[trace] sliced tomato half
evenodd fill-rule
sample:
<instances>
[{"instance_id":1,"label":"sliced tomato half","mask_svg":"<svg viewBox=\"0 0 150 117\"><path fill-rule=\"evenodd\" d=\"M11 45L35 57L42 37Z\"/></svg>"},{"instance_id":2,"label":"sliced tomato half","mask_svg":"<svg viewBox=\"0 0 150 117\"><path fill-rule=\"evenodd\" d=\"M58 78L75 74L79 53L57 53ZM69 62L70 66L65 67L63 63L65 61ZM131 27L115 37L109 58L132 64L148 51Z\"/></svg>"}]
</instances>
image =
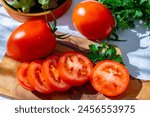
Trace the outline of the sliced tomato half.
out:
<instances>
[{"instance_id":1,"label":"sliced tomato half","mask_svg":"<svg viewBox=\"0 0 150 117\"><path fill-rule=\"evenodd\" d=\"M58 61L59 57L56 55L52 55L50 56L46 59L44 61L41 69L43 77L48 84L49 85L55 90L58 91L64 91L68 90L71 86L67 84L63 81L59 75L58 70Z\"/></svg>"},{"instance_id":2,"label":"sliced tomato half","mask_svg":"<svg viewBox=\"0 0 150 117\"><path fill-rule=\"evenodd\" d=\"M34 88L29 82L27 78L27 74L29 65L31 63L27 62L23 62L25 63L21 63L18 68L16 73L16 77L20 85L27 90L34 91L32 90L36 90Z\"/></svg>"},{"instance_id":3,"label":"sliced tomato half","mask_svg":"<svg viewBox=\"0 0 150 117\"><path fill-rule=\"evenodd\" d=\"M130 79L129 73L126 67L123 65L115 61L111 60L106 60L99 62L94 68L91 73L90 78L91 83L94 88L99 92L107 96L116 96L122 94L127 88L129 83L129 79Z\"/></svg>"},{"instance_id":4,"label":"sliced tomato half","mask_svg":"<svg viewBox=\"0 0 150 117\"><path fill-rule=\"evenodd\" d=\"M41 60L36 60L32 62L31 62L28 69L28 80L30 83L35 89L36 90L41 93L50 93L54 91L47 83L44 79L41 72L41 68L43 61Z\"/></svg>"},{"instance_id":5,"label":"sliced tomato half","mask_svg":"<svg viewBox=\"0 0 150 117\"><path fill-rule=\"evenodd\" d=\"M58 71L61 78L68 84L72 86L79 86L83 84L89 80L89 76L91 71L93 67L93 65L89 59L85 56L82 54L75 52L67 52L63 54L62 53L62 57L61 55L58 62Z\"/></svg>"}]
</instances>

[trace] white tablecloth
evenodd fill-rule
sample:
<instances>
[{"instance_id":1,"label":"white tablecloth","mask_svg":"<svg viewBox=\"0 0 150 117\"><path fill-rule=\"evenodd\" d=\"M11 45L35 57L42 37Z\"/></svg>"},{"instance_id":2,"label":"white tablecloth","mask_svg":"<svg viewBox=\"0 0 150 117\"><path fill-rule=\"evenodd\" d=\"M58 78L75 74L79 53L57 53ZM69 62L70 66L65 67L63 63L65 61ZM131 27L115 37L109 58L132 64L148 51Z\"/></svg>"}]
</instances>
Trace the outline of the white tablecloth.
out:
<instances>
[{"instance_id":1,"label":"white tablecloth","mask_svg":"<svg viewBox=\"0 0 150 117\"><path fill-rule=\"evenodd\" d=\"M146 29L143 25L142 21L136 21L136 25L137 24L135 29L131 29L123 31L119 31L118 33L121 39L127 39L127 41L125 42L109 42L116 45L121 49L123 56L124 61L131 75L136 78L146 80L150 80L150 38L148 35L150 34L150 30ZM6 12L1 4L0 5L0 59L3 57L4 53L5 53L7 40L12 31L13 30L19 25L21 24L10 17ZM71 16L74 6L79 2L83 0L73 0L73 3L71 7L67 13L57 20L58 24L58 30L64 32L69 32L74 35L82 36L80 33L76 32L76 31L72 23Z\"/></svg>"}]
</instances>

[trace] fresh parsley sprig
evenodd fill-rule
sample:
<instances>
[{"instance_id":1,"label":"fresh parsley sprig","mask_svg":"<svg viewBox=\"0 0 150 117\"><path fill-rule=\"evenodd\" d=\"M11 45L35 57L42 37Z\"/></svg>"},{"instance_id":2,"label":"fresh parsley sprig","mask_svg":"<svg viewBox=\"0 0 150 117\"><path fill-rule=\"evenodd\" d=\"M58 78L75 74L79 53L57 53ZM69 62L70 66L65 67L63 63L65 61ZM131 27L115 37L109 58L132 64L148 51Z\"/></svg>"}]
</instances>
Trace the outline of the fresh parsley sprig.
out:
<instances>
[{"instance_id":1,"label":"fresh parsley sprig","mask_svg":"<svg viewBox=\"0 0 150 117\"><path fill-rule=\"evenodd\" d=\"M117 50L116 49L113 45L107 44L103 42L99 45L100 44L93 44L89 45L89 52L87 53L87 57L93 62L95 63L99 61L106 60L114 60L122 64L124 64L123 61L122 56L119 54L117 54Z\"/></svg>"},{"instance_id":2,"label":"fresh parsley sprig","mask_svg":"<svg viewBox=\"0 0 150 117\"><path fill-rule=\"evenodd\" d=\"M116 38L114 35L113 38L109 38L114 34L117 34L116 30L117 31L118 29L125 30L123 29L134 28L135 26L134 21L138 19L140 19L144 21L145 23L146 28L150 28L150 0L97 0L107 6L111 11L112 12L115 19L116 24L112 34L108 39L113 40L117 40L120 38Z\"/></svg>"}]
</instances>

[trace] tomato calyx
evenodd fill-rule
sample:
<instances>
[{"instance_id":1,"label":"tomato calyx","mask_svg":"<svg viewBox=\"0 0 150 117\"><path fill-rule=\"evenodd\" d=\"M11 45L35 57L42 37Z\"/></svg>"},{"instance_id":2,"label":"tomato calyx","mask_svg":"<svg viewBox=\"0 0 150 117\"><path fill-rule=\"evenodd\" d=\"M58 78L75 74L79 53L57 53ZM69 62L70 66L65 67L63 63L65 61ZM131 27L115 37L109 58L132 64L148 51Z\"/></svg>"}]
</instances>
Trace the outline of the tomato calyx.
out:
<instances>
[{"instance_id":1,"label":"tomato calyx","mask_svg":"<svg viewBox=\"0 0 150 117\"><path fill-rule=\"evenodd\" d=\"M57 24L57 21L53 13L51 11L50 13L53 19L53 23L52 24L48 23L49 27L51 28L51 30L55 36L56 38L61 39L65 39L69 37L71 36L67 34L69 33L62 34L58 34L54 33L57 31L57 26L56 28ZM46 21L49 22L48 21L47 18L48 19L46 15Z\"/></svg>"}]
</instances>

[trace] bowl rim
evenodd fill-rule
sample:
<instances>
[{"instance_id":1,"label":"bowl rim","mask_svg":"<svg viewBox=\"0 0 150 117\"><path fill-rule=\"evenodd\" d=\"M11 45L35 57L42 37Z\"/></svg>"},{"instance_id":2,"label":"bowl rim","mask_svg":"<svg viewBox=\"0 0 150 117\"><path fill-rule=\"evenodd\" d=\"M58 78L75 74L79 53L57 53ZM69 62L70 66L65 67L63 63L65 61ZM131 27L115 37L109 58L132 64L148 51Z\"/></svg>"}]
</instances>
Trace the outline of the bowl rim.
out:
<instances>
[{"instance_id":1,"label":"bowl rim","mask_svg":"<svg viewBox=\"0 0 150 117\"><path fill-rule=\"evenodd\" d=\"M60 6L53 10L43 11L45 12L33 13L25 13L19 12L10 7L6 4L5 0L0 0L0 1L6 9L10 10L11 11L16 14L26 16L37 16L46 15L50 13L55 11L55 10L60 9L66 4L68 4L66 3L73 0L67 0L63 2Z\"/></svg>"}]
</instances>

